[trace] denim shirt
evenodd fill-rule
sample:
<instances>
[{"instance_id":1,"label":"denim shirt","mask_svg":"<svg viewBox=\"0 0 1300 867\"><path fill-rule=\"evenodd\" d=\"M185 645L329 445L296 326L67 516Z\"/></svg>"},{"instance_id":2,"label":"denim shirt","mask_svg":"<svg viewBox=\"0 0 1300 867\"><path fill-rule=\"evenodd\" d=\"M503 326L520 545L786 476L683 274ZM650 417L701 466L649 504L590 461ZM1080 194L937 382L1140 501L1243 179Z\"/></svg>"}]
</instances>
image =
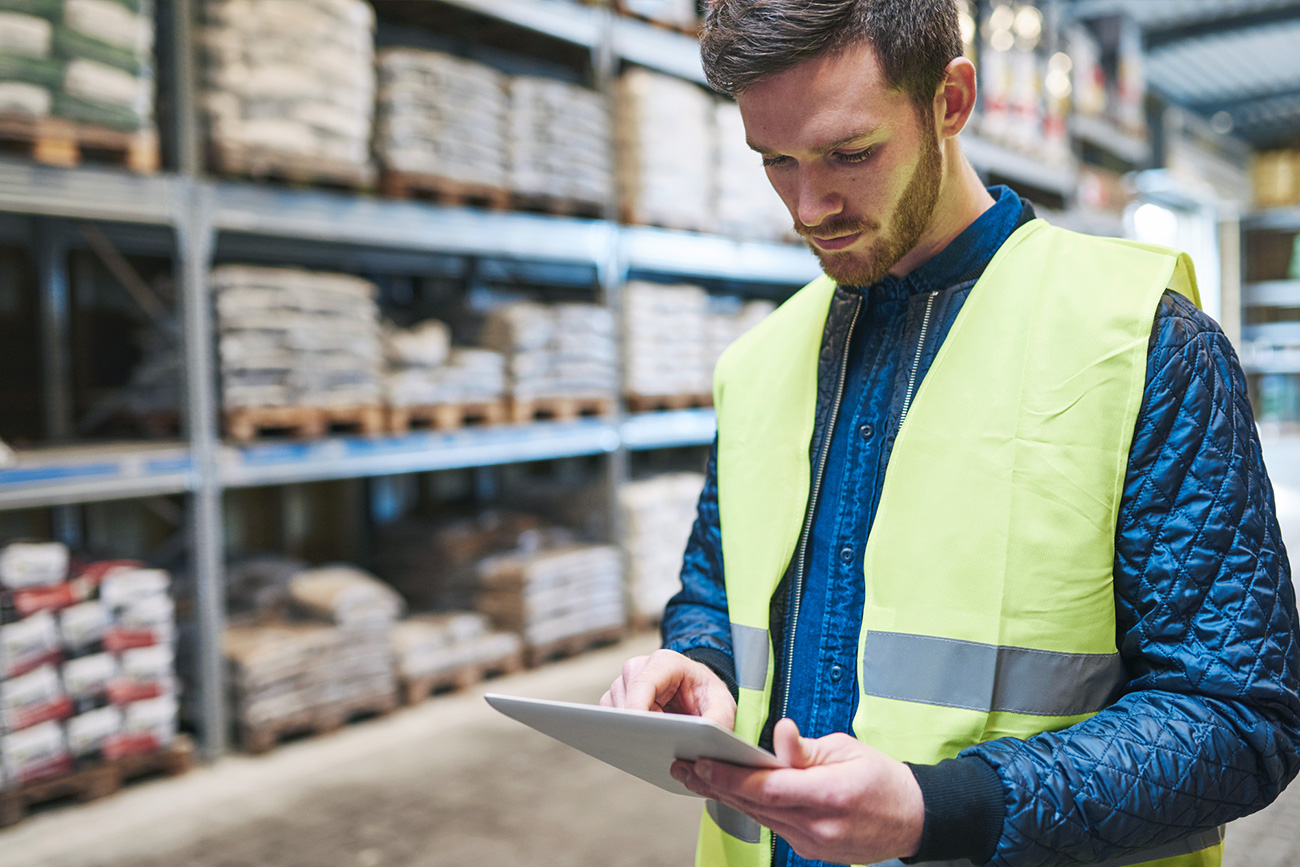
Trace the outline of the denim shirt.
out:
<instances>
[{"instance_id":1,"label":"denim shirt","mask_svg":"<svg viewBox=\"0 0 1300 867\"><path fill-rule=\"evenodd\" d=\"M1023 201L1008 187L991 188L996 203L932 258L903 278L888 276L870 287L855 287L862 297L859 317L848 347L848 363L840 414L831 433L824 478L809 541L809 557L797 623L787 715L797 722L804 737L820 737L837 732L851 733L858 696L855 661L864 606L863 553L878 505L898 419L893 383L910 372L918 347L904 342L908 316L917 313L916 296L945 289L980 272L1013 231L1022 215ZM812 863L800 858L779 839L775 865L804 865ZM940 346L956 310L936 318L931 346ZM919 380L928 364L917 366Z\"/></svg>"}]
</instances>

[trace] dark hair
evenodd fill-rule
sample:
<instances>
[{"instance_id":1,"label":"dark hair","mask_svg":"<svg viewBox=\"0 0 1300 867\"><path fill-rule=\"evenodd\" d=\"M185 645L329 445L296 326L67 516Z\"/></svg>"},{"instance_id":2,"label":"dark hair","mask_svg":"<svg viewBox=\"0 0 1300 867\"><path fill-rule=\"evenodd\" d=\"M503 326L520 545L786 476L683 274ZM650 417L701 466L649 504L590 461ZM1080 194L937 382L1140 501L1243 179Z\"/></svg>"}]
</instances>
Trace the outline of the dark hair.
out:
<instances>
[{"instance_id":1,"label":"dark hair","mask_svg":"<svg viewBox=\"0 0 1300 867\"><path fill-rule=\"evenodd\" d=\"M707 80L715 90L735 96L768 75L783 72L813 57L869 42L874 48L889 86L907 93L917 105L929 105L943 78L948 62L964 53L955 0L710 0L701 37L701 54Z\"/></svg>"}]
</instances>

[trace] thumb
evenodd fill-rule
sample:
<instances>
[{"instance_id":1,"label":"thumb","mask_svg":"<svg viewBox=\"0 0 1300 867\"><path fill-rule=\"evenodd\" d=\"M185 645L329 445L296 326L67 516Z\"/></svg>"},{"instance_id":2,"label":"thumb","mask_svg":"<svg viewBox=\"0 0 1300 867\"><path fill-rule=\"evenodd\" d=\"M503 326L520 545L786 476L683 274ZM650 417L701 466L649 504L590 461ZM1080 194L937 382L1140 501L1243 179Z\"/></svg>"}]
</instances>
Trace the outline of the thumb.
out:
<instances>
[{"instance_id":1,"label":"thumb","mask_svg":"<svg viewBox=\"0 0 1300 867\"><path fill-rule=\"evenodd\" d=\"M815 756L809 746L810 741L801 736L796 722L787 717L777 722L773 736L773 745L776 756L793 768L801 769L809 767L815 763Z\"/></svg>"}]
</instances>

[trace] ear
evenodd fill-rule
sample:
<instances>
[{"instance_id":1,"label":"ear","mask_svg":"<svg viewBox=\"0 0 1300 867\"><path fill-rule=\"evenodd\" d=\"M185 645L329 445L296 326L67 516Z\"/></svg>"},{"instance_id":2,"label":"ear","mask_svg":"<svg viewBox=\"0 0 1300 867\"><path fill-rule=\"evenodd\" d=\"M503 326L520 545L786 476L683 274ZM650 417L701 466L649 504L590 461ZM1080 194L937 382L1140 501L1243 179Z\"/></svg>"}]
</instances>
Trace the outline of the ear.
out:
<instances>
[{"instance_id":1,"label":"ear","mask_svg":"<svg viewBox=\"0 0 1300 867\"><path fill-rule=\"evenodd\" d=\"M977 95L976 72L974 65L969 58L958 56L947 65L944 79L935 95L934 106L937 133L942 138L954 136L961 132L974 110Z\"/></svg>"}]
</instances>

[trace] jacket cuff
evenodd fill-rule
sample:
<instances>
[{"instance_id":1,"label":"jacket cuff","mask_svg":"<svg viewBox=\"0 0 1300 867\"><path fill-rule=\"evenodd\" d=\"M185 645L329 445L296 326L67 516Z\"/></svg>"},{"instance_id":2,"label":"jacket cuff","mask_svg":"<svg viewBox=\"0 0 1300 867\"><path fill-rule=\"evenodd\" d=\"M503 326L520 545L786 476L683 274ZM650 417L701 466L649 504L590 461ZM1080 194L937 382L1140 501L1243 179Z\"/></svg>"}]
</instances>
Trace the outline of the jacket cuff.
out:
<instances>
[{"instance_id":1,"label":"jacket cuff","mask_svg":"<svg viewBox=\"0 0 1300 867\"><path fill-rule=\"evenodd\" d=\"M739 701L739 687L734 671L735 664L733 658L729 654L715 648L705 647L695 647L683 650L683 655L710 668L726 685L735 700Z\"/></svg>"},{"instance_id":2,"label":"jacket cuff","mask_svg":"<svg viewBox=\"0 0 1300 867\"><path fill-rule=\"evenodd\" d=\"M922 841L916 856L901 860L907 864L967 858L977 864L986 864L995 854L1005 816L1005 792L1000 777L992 766L976 755L943 760L937 765L908 764L922 791L925 812Z\"/></svg>"}]
</instances>

